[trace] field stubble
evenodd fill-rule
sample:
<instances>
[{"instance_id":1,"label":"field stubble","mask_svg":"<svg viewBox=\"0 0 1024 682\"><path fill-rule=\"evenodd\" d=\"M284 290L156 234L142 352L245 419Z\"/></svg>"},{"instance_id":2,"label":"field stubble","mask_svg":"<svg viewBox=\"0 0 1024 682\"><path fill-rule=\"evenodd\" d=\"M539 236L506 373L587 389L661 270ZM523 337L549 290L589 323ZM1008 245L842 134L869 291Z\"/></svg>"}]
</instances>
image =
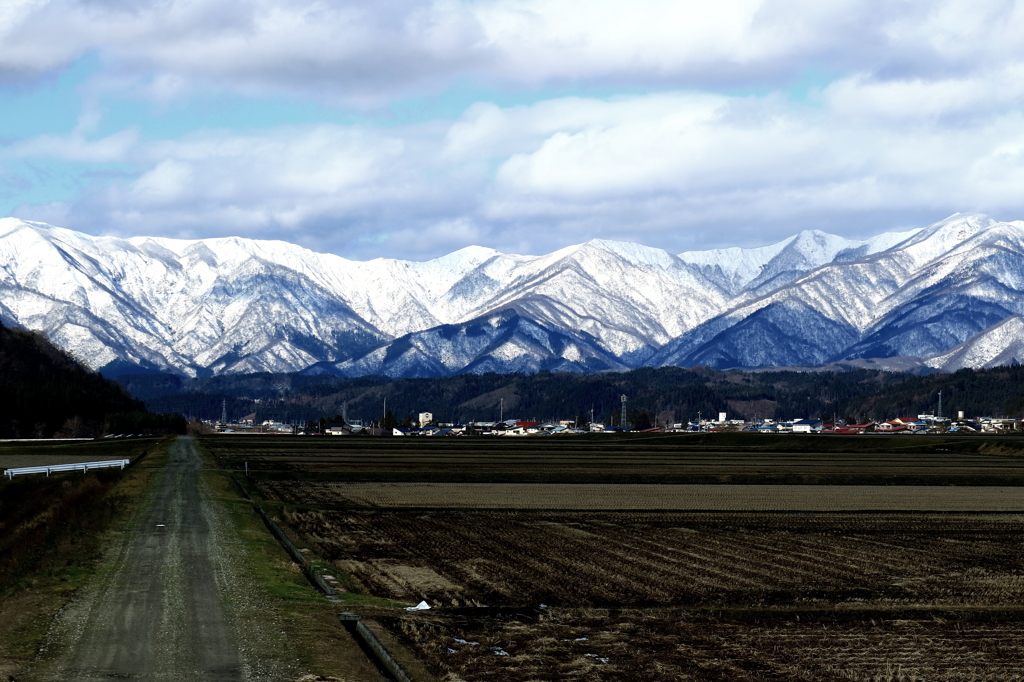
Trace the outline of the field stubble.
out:
<instances>
[{"instance_id":1,"label":"field stubble","mask_svg":"<svg viewBox=\"0 0 1024 682\"><path fill-rule=\"evenodd\" d=\"M361 510L346 512L290 509L285 518L338 567L370 593L415 603L424 598L434 610L380 619L446 681L644 680L756 681L777 679L881 681L1024 680L1024 648L1019 639L1024 596L1022 518L1003 514L846 514Z\"/></svg>"},{"instance_id":2,"label":"field stubble","mask_svg":"<svg viewBox=\"0 0 1024 682\"><path fill-rule=\"evenodd\" d=\"M376 511L332 512L289 510L285 520L315 544L322 555L375 593L395 599L426 600L438 607L493 606L639 607L650 606L730 607L769 606L828 608L1017 607L1024 603L1024 549L1021 517L999 515L893 514L814 514L587 512L422 512Z\"/></svg>"},{"instance_id":3,"label":"field stubble","mask_svg":"<svg viewBox=\"0 0 1024 682\"><path fill-rule=\"evenodd\" d=\"M611 441L603 451L586 442L549 455L550 441L519 445L486 443L488 453L473 455L471 445L407 444L334 446L304 442L279 453L241 440L221 441L239 469L242 457L254 459L256 487L288 524L347 576L352 589L414 603L425 599L434 609L412 613L382 609L367 613L408 644L446 682L489 680L521 682L556 680L1024 680L1024 646L1020 642L1024 601L1024 519L1017 482L1021 461L966 441L859 439L767 439L743 441L761 450L683 451L689 441L662 441L680 449ZM925 481L931 486L736 486L736 473L758 477L773 471L807 483L834 479L841 480ZM650 485L606 485L643 460ZM729 486L675 485L694 472L732 482ZM814 441L851 452L812 452ZM983 487L961 487L981 478Z\"/></svg>"},{"instance_id":4,"label":"field stubble","mask_svg":"<svg viewBox=\"0 0 1024 682\"><path fill-rule=\"evenodd\" d=\"M1019 638L1020 624L935 619L882 619L842 622L788 618L742 623L705 614L665 614L638 612L579 611L555 609L532 617L456 619L417 615L395 618L387 624L415 644L419 655L438 668L450 671L447 680L502 681L575 680L745 682L782 679L815 681L826 679L868 682L977 680L1006 682L1024 679L1024 647Z\"/></svg>"}]
</instances>

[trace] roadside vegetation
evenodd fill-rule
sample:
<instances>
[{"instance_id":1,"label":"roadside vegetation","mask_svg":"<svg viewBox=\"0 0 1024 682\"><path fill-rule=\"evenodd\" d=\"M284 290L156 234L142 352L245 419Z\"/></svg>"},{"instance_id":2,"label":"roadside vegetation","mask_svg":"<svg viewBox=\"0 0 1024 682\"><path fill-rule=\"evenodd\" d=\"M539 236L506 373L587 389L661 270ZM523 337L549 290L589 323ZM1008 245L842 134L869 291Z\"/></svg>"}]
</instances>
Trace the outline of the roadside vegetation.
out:
<instances>
[{"instance_id":1,"label":"roadside vegetation","mask_svg":"<svg viewBox=\"0 0 1024 682\"><path fill-rule=\"evenodd\" d=\"M60 459L83 456L87 459L131 459L135 463L124 470L110 469L45 475L29 475L0 479L0 676L11 674L28 664L38 652L54 616L102 567L104 551L127 529L154 479L153 473L162 467L168 440L150 438L56 445L0 444L0 462L16 458L24 465L30 465L32 459L52 459L56 450L66 453Z\"/></svg>"},{"instance_id":2,"label":"roadside vegetation","mask_svg":"<svg viewBox=\"0 0 1024 682\"><path fill-rule=\"evenodd\" d=\"M199 448L206 462L205 479L213 498L227 509L234 535L240 541L239 571L254 583L244 603L229 604L243 619L254 603L258 606L258 613L249 614L261 620L271 617L279 632L262 644L270 649L266 654L294 662L296 667L327 679L385 681L378 670L337 618L337 613L346 608L344 603L330 601L311 586L300 569L272 535L252 508L252 503L242 495L236 483L201 441ZM389 603L382 599L371 598L374 602Z\"/></svg>"}]
</instances>

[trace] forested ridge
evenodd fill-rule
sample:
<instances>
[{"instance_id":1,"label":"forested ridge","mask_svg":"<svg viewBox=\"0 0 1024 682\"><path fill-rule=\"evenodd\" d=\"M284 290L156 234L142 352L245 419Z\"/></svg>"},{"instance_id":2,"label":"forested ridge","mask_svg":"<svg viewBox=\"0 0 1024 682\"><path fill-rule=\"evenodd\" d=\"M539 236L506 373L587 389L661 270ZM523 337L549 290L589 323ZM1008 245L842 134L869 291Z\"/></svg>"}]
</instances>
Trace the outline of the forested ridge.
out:
<instances>
[{"instance_id":1,"label":"forested ridge","mask_svg":"<svg viewBox=\"0 0 1024 682\"><path fill-rule=\"evenodd\" d=\"M945 416L964 410L967 415L1020 416L1024 413L1024 368L1018 366L923 376L862 369L844 372L721 371L704 368L644 368L628 372L588 375L542 372L534 374L468 374L442 378L393 380L386 377L341 378L295 374L259 374L224 376L207 379L185 379L168 375L132 375L118 379L153 410L209 419L220 417L224 400L230 420L256 412L258 422L268 418L295 423L338 415L368 423L383 416L383 402L400 421L421 411L431 411L439 421L495 420L501 417L537 420L564 419L594 419L606 424L619 423L622 394L627 396L627 421L631 424L676 422L726 411L730 418L750 419L820 417L830 422L835 417L849 421L880 420L938 411L938 391L942 391Z\"/></svg>"},{"instance_id":2,"label":"forested ridge","mask_svg":"<svg viewBox=\"0 0 1024 682\"><path fill-rule=\"evenodd\" d=\"M89 370L69 355L54 346L39 333L0 327L0 438L43 438L57 435L71 437L100 435L112 426L146 424L164 429L172 422L173 429L184 428L184 422L178 417L171 419L164 416L147 414L144 402L133 398L117 383Z\"/></svg>"}]
</instances>

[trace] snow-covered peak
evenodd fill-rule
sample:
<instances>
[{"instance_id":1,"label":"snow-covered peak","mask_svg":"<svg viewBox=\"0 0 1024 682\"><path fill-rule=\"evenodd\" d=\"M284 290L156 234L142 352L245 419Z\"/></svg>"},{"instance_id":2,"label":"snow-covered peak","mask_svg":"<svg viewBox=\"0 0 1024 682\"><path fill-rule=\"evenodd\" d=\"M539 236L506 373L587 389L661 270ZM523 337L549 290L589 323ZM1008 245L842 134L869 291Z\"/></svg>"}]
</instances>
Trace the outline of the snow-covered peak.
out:
<instances>
[{"instance_id":1,"label":"snow-covered peak","mask_svg":"<svg viewBox=\"0 0 1024 682\"><path fill-rule=\"evenodd\" d=\"M709 268L718 268L726 278L741 288L760 274L762 268L797 237L790 237L778 243L762 247L745 248L741 247L685 252L678 254L679 258L686 263Z\"/></svg>"},{"instance_id":2,"label":"snow-covered peak","mask_svg":"<svg viewBox=\"0 0 1024 682\"><path fill-rule=\"evenodd\" d=\"M0 218L0 236L6 236L14 232L27 229L38 232L59 234L66 233L75 235L80 234L67 229L53 226L45 223L34 221L28 221L13 217L7 217L5 218Z\"/></svg>"},{"instance_id":3,"label":"snow-covered peak","mask_svg":"<svg viewBox=\"0 0 1024 682\"><path fill-rule=\"evenodd\" d=\"M5 218L0 218L0 238L6 237L12 233L30 226L23 221L12 217Z\"/></svg>"},{"instance_id":4,"label":"snow-covered peak","mask_svg":"<svg viewBox=\"0 0 1024 682\"><path fill-rule=\"evenodd\" d=\"M921 230L911 238L897 245L898 250L911 257L915 265L919 266L938 258L972 237L998 224L996 220L984 214L965 214L958 213Z\"/></svg>"},{"instance_id":5,"label":"snow-covered peak","mask_svg":"<svg viewBox=\"0 0 1024 682\"><path fill-rule=\"evenodd\" d=\"M779 257L788 255L790 263L806 269L813 269L831 262L843 251L861 246L864 242L847 239L817 230L803 230L780 252Z\"/></svg>"},{"instance_id":6,"label":"snow-covered peak","mask_svg":"<svg viewBox=\"0 0 1024 682\"><path fill-rule=\"evenodd\" d=\"M846 262L887 250L917 235L921 229L902 232L883 233L862 241L848 239L818 230L805 230L794 236L768 246L747 248L737 247L679 253L678 257L685 262L709 270L718 269L727 288L737 293L745 287L752 286L758 287L784 273L791 277L798 272L808 272L838 260Z\"/></svg>"},{"instance_id":7,"label":"snow-covered peak","mask_svg":"<svg viewBox=\"0 0 1024 682\"><path fill-rule=\"evenodd\" d=\"M934 293L938 281L977 284L971 324L978 330L994 324L1007 311L1024 316L1024 297L1004 292L1024 290L1024 267L1017 264L1024 249L1024 223L998 223L982 215L956 215L922 230L882 234L861 242L810 229L769 246L672 253L630 242L594 240L541 255L513 255L474 245L422 263L384 258L357 262L285 242L238 238L190 239L96 237L39 223L0 218L0 313L5 321L41 330L96 368L114 360L185 372L291 371L322 362L336 363L379 348L394 339L511 310L545 328L585 334L596 346L627 364L643 362L666 344L694 333L686 342L696 348L742 318L764 312L766 319L794 301L826 321L812 329L805 312L781 325L807 335L828 327L834 344L859 342L889 315L908 313L907 302ZM969 330L958 317L941 333L929 331L927 341L899 341L900 348L925 358L966 339ZM923 304L921 316L946 304L944 300ZM865 348L899 344L872 340ZM844 349L821 350L822 357ZM765 329L781 328L774 320Z\"/></svg>"},{"instance_id":8,"label":"snow-covered peak","mask_svg":"<svg viewBox=\"0 0 1024 682\"><path fill-rule=\"evenodd\" d=\"M958 260L968 254L960 252L971 252L979 249L990 248L1004 248L1008 247L1019 253L1024 243L1024 221L1014 221L1010 222L998 222L976 232L965 240L954 245L951 249L940 257L944 260L951 257Z\"/></svg>"},{"instance_id":9,"label":"snow-covered peak","mask_svg":"<svg viewBox=\"0 0 1024 682\"><path fill-rule=\"evenodd\" d=\"M415 284L433 304L457 283L489 260L502 255L494 249L477 246L470 246L427 261L394 261L395 265L407 270L412 279L409 284Z\"/></svg>"},{"instance_id":10,"label":"snow-covered peak","mask_svg":"<svg viewBox=\"0 0 1024 682\"><path fill-rule=\"evenodd\" d=\"M795 235L777 243L768 246L747 248L743 247L733 247L705 250L687 251L676 255L685 262L697 265L712 265L735 271L742 270L753 266L758 268L769 261L791 242L795 239Z\"/></svg>"},{"instance_id":11,"label":"snow-covered peak","mask_svg":"<svg viewBox=\"0 0 1024 682\"><path fill-rule=\"evenodd\" d=\"M853 241L817 230L805 230L794 236L780 242L763 247L718 249L706 251L686 252L679 254L679 258L685 262L702 267L719 269L730 289L737 291L752 284L758 284L769 281L783 273L792 273L809 271L833 261L840 252L860 246L863 242Z\"/></svg>"},{"instance_id":12,"label":"snow-covered peak","mask_svg":"<svg viewBox=\"0 0 1024 682\"><path fill-rule=\"evenodd\" d=\"M405 261L409 267L423 273L447 279L457 278L462 276L494 257L503 255L495 249L478 246L468 246L445 255L424 262Z\"/></svg>"},{"instance_id":13,"label":"snow-covered peak","mask_svg":"<svg viewBox=\"0 0 1024 682\"><path fill-rule=\"evenodd\" d=\"M602 249L637 265L645 265L668 269L677 263L677 258L668 252L661 249L645 246L637 243L594 239L581 246Z\"/></svg>"},{"instance_id":14,"label":"snow-covered peak","mask_svg":"<svg viewBox=\"0 0 1024 682\"><path fill-rule=\"evenodd\" d=\"M1018 364L1024 360L1024 318L1016 314L1001 321L948 351L927 359L926 364L932 367L950 372L965 368L993 367L1003 365Z\"/></svg>"},{"instance_id":15,"label":"snow-covered peak","mask_svg":"<svg viewBox=\"0 0 1024 682\"><path fill-rule=\"evenodd\" d=\"M921 232L922 228L919 228L907 231L882 233L863 242L864 255L871 255L883 251L888 250L908 240Z\"/></svg>"}]
</instances>

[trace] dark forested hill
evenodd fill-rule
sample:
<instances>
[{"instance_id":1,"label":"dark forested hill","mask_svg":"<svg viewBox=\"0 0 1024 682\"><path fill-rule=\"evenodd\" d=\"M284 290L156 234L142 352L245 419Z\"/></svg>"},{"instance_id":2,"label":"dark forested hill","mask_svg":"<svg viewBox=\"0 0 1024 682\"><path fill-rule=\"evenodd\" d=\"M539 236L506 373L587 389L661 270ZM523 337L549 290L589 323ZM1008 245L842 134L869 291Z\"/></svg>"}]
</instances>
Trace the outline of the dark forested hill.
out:
<instances>
[{"instance_id":1,"label":"dark forested hill","mask_svg":"<svg viewBox=\"0 0 1024 682\"><path fill-rule=\"evenodd\" d=\"M143 403L130 397L121 386L87 369L65 353L57 349L40 334L0 327L0 438L47 437L60 433L67 436L95 436L101 431L108 416L117 413L132 413L146 410Z\"/></svg>"},{"instance_id":2,"label":"dark forested hill","mask_svg":"<svg viewBox=\"0 0 1024 682\"><path fill-rule=\"evenodd\" d=\"M118 378L136 396L145 399L152 410L205 418L219 418L224 400L231 419L256 412L257 418L299 422L341 414L368 423L383 416L383 399L399 421L422 411L432 412L439 421L496 420L504 407L504 417L542 420L583 418L618 424L622 395L627 395L628 419L633 424L649 420L664 423L727 412L730 418L804 417L817 415L829 421L835 416L849 420L884 419L937 411L939 390L943 392L944 415L950 416L963 409L968 415L1021 416L1024 411L1024 367L1008 367L924 376L882 371L812 372L776 371L751 372L664 368L592 375L543 372L532 374L469 374L443 378L393 380L383 376L351 379L293 374L253 374L189 380L163 375L138 375Z\"/></svg>"}]
</instances>

